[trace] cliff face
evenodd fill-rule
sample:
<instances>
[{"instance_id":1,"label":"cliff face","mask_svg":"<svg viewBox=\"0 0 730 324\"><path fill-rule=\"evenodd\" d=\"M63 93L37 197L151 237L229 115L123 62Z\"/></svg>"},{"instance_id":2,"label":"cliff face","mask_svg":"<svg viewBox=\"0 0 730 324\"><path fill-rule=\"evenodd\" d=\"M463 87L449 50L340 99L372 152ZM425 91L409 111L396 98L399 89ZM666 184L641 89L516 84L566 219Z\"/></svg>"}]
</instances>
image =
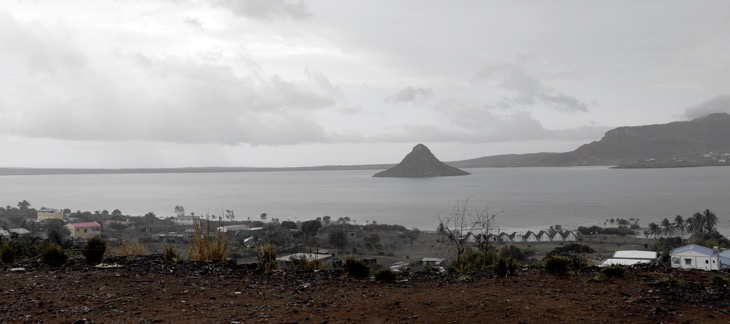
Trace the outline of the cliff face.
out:
<instances>
[{"instance_id":1,"label":"cliff face","mask_svg":"<svg viewBox=\"0 0 730 324\"><path fill-rule=\"evenodd\" d=\"M418 144L413 149L399 164L391 168L375 174L374 177L427 177L450 176L468 175L469 173L454 167L444 164L437 159L426 146L422 144Z\"/></svg>"}]
</instances>

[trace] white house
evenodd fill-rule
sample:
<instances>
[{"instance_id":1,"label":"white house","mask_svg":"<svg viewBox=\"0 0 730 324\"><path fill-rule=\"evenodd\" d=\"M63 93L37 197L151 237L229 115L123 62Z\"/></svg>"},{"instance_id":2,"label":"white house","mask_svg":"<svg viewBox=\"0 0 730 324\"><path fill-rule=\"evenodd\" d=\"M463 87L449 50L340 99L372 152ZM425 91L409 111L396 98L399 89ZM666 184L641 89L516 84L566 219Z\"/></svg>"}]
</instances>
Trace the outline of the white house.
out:
<instances>
[{"instance_id":1,"label":"white house","mask_svg":"<svg viewBox=\"0 0 730 324\"><path fill-rule=\"evenodd\" d=\"M538 240L536 234L531 231L527 231L522 237L524 242L537 242Z\"/></svg>"},{"instance_id":2,"label":"white house","mask_svg":"<svg viewBox=\"0 0 730 324\"><path fill-rule=\"evenodd\" d=\"M500 242L513 242L513 241L509 234L502 232L497 236L497 240Z\"/></svg>"},{"instance_id":3,"label":"white house","mask_svg":"<svg viewBox=\"0 0 730 324\"><path fill-rule=\"evenodd\" d=\"M562 240L567 242L568 241L576 241L577 239L575 234L571 231L565 231L559 234L562 236Z\"/></svg>"},{"instance_id":4,"label":"white house","mask_svg":"<svg viewBox=\"0 0 730 324\"><path fill-rule=\"evenodd\" d=\"M172 222L177 225L183 225L190 226L194 225L195 222L199 220L199 216L194 216L190 215L192 216L177 216L172 219Z\"/></svg>"},{"instance_id":5,"label":"white house","mask_svg":"<svg viewBox=\"0 0 730 324\"><path fill-rule=\"evenodd\" d=\"M548 233L546 231L542 230L541 231L540 230L536 236L536 237L539 242L547 242L551 241L551 240Z\"/></svg>"},{"instance_id":6,"label":"white house","mask_svg":"<svg viewBox=\"0 0 730 324\"><path fill-rule=\"evenodd\" d=\"M719 249L716 247L713 249L702 246L693 244L673 249L670 254L671 256L671 264L672 268L691 269L714 270L719 270L721 265Z\"/></svg>"}]
</instances>

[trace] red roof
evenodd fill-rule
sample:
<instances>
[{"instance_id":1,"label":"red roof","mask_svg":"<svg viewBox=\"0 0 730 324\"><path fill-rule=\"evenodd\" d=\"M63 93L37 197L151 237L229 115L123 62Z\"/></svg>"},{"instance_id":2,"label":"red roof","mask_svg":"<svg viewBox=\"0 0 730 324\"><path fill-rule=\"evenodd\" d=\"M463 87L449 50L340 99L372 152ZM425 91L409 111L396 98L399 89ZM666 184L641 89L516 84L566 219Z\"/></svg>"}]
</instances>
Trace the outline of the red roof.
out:
<instances>
[{"instance_id":1,"label":"red roof","mask_svg":"<svg viewBox=\"0 0 730 324\"><path fill-rule=\"evenodd\" d=\"M98 223L96 222L87 222L83 223L76 223L70 224L75 228L83 228L94 227L98 227L102 226Z\"/></svg>"}]
</instances>

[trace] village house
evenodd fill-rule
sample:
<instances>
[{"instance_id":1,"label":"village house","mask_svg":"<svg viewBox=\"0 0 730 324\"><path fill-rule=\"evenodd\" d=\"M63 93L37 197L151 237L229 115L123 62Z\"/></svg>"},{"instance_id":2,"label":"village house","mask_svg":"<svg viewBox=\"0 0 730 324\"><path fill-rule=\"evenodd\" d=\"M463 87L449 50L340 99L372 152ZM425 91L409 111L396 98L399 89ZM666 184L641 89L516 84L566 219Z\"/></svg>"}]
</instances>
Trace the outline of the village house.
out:
<instances>
[{"instance_id":1,"label":"village house","mask_svg":"<svg viewBox=\"0 0 730 324\"><path fill-rule=\"evenodd\" d=\"M538 241L537 237L534 232L530 231L528 231L522 236L524 242L536 242Z\"/></svg>"},{"instance_id":2,"label":"village house","mask_svg":"<svg viewBox=\"0 0 730 324\"><path fill-rule=\"evenodd\" d=\"M562 241L568 242L571 241L573 242L577 240L577 238L573 231L565 231L559 234L562 238Z\"/></svg>"},{"instance_id":3,"label":"village house","mask_svg":"<svg viewBox=\"0 0 730 324\"><path fill-rule=\"evenodd\" d=\"M64 219L64 215L62 210L50 208L42 207L37 211L37 220L40 221L48 220L53 219L63 220Z\"/></svg>"},{"instance_id":4,"label":"village house","mask_svg":"<svg viewBox=\"0 0 730 324\"><path fill-rule=\"evenodd\" d=\"M426 266L430 266L434 267L439 266L444 266L445 264L445 259L439 258L427 257L425 257L421 259L421 265Z\"/></svg>"},{"instance_id":5,"label":"village house","mask_svg":"<svg viewBox=\"0 0 730 324\"><path fill-rule=\"evenodd\" d=\"M541 231L540 230L536 236L536 237L539 242L547 242L551 241L549 234L546 231L542 230Z\"/></svg>"},{"instance_id":6,"label":"village house","mask_svg":"<svg viewBox=\"0 0 730 324\"><path fill-rule=\"evenodd\" d=\"M698 245L693 244L673 249L670 254L671 258L671 264L672 268L710 270L719 270L721 266L720 259L720 253L718 247L710 248Z\"/></svg>"},{"instance_id":7,"label":"village house","mask_svg":"<svg viewBox=\"0 0 730 324\"><path fill-rule=\"evenodd\" d=\"M497 237L497 241L500 242L504 243L513 242L512 237L510 237L510 235L504 232L501 232Z\"/></svg>"},{"instance_id":8,"label":"village house","mask_svg":"<svg viewBox=\"0 0 730 324\"><path fill-rule=\"evenodd\" d=\"M94 236L101 236L101 225L96 222L86 222L84 223L74 223L66 225L70 232L70 237L76 239L88 239Z\"/></svg>"}]
</instances>

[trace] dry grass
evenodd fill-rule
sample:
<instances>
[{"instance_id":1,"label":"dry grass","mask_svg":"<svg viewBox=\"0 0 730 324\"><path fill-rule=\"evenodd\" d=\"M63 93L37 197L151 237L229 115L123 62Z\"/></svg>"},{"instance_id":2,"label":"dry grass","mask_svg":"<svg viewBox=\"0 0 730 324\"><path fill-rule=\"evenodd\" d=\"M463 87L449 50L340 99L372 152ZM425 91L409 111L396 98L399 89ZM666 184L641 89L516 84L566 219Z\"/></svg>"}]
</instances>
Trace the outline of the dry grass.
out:
<instances>
[{"instance_id":1,"label":"dry grass","mask_svg":"<svg viewBox=\"0 0 730 324\"><path fill-rule=\"evenodd\" d=\"M229 246L228 237L217 230L215 235L211 236L210 231L210 222L206 220L204 233L196 221L194 227L194 234L188 249L189 255L189 260L194 261L221 262L227 260L228 256L228 244Z\"/></svg>"},{"instance_id":2,"label":"dry grass","mask_svg":"<svg viewBox=\"0 0 730 324\"><path fill-rule=\"evenodd\" d=\"M130 257L137 256L141 256L149 254L149 253L145 246L137 242L122 242L120 245L111 247L108 249L107 253L111 255L118 256L125 256Z\"/></svg>"}]
</instances>

